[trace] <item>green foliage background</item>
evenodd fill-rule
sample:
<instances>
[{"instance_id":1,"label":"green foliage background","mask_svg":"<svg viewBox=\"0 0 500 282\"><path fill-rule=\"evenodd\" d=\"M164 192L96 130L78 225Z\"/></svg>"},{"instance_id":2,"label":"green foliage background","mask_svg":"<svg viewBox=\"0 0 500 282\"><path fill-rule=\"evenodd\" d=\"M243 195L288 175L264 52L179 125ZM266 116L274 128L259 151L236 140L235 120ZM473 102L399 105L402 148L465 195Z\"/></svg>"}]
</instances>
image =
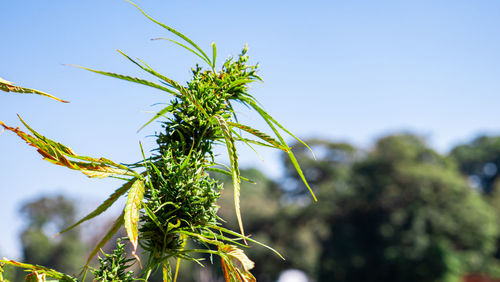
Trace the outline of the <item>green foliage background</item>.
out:
<instances>
[{"instance_id":1,"label":"green foliage background","mask_svg":"<svg viewBox=\"0 0 500 282\"><path fill-rule=\"evenodd\" d=\"M499 234L497 215L498 205L492 202L497 199L479 188L474 190L469 186L467 172L458 170L462 165L455 157L436 153L420 137L410 134L402 134L380 138L373 149L364 151L346 143L334 143L326 140L314 139L307 141L319 157L314 161L298 143L293 148L320 200L314 204L303 192L299 179L290 163L284 158L287 175L286 179L278 183L266 179L256 170L241 172L259 180L260 185L245 184L242 194L242 210L249 234L273 246L288 259L283 263L254 247L247 252L256 260L255 276L260 281L273 281L285 269L294 268L303 270L313 279L320 281L460 281L466 274L477 273L487 276L498 277L498 262L495 256ZM229 217L230 211L224 208L229 199L223 195L220 213ZM482 166L490 160L481 160L475 165ZM456 147L474 146L473 143ZM263 195L267 195L264 200L257 200ZM228 220L231 227L236 223Z\"/></svg>"}]
</instances>

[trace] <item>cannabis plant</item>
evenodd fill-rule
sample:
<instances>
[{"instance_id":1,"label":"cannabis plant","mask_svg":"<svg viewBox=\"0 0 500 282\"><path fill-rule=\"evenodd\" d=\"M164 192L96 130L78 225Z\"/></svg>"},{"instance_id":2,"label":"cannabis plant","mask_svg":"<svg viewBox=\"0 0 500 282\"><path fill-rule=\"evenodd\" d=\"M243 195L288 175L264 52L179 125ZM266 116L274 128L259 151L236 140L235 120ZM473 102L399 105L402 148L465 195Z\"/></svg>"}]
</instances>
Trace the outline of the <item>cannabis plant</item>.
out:
<instances>
[{"instance_id":1,"label":"cannabis plant","mask_svg":"<svg viewBox=\"0 0 500 282\"><path fill-rule=\"evenodd\" d=\"M141 129L158 119L163 129L155 134L157 146L147 157L143 151L143 159L133 164L126 165L106 159L78 155L68 147L41 135L20 118L29 134L0 122L4 129L13 132L39 151L45 160L74 170L78 170L90 177L113 177L126 180L124 184L97 208L81 220L61 231L63 233L104 212L122 195L127 195L126 207L106 234L92 251L83 270L87 270L90 261L121 226L125 227L128 239L133 248L133 253L143 270L135 276L146 281L153 271L162 268L164 281L175 280L180 261L185 260L202 264L199 254L215 255L220 257L226 281L255 281L250 271L254 264L244 253L242 249L247 247L247 242L252 242L268 248L279 255L276 251L246 236L240 212L240 180L251 181L240 176L236 143L241 142L249 146L265 146L285 151L314 198L316 200L292 152L280 132L284 132L302 142L265 111L248 91L250 83L262 81L257 72L259 66L249 64L246 45L239 56L225 60L220 70L216 70L217 49L215 43L211 43L211 56L186 36L174 29L157 21L136 6L147 18L167 30L174 38L169 40L199 57L208 67L194 66L191 80L183 85L154 70L151 66L140 60L135 60L119 50L120 54L146 72L158 79L159 83L125 75L79 67L92 72L158 89L171 95L172 99L168 105L153 116ZM233 182L235 214L239 225L239 232L229 230L223 227L217 215L217 200L223 191L222 185L210 176L209 172L231 175ZM121 256L123 249L119 243L116 253L100 260L101 268L94 272L98 281L130 281L130 276L124 271L129 262ZM269 126L275 137L239 122L234 107L237 102L256 112ZM219 143L226 147L230 162L229 166L217 164L213 149ZM20 265L39 275L60 279L59 274L38 266ZM141 263L136 253L138 246L142 247L148 256L146 261ZM172 259L176 260L175 276L171 266ZM204 248L186 248L197 244ZM4 259L3 263L17 264ZM121 275L126 277L119 280L114 279ZM186 245L189 240L198 243Z\"/></svg>"},{"instance_id":2,"label":"cannabis plant","mask_svg":"<svg viewBox=\"0 0 500 282\"><path fill-rule=\"evenodd\" d=\"M134 259L127 259L126 254L124 248L125 244L121 244L120 239L118 239L116 248L112 254L103 253L104 257L98 257L100 268L93 271L94 276L97 281L111 281L130 282L134 281L133 275L133 271L127 271L130 265L128 264Z\"/></svg>"}]
</instances>

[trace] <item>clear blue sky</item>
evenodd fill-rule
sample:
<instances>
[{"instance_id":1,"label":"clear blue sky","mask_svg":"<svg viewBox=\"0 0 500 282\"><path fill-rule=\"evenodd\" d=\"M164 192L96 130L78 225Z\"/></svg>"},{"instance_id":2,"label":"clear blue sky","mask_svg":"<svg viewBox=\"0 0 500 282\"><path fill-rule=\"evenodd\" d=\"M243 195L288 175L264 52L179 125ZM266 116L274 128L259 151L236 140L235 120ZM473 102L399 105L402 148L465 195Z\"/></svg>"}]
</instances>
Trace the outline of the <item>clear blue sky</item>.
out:
<instances>
[{"instance_id":1,"label":"clear blue sky","mask_svg":"<svg viewBox=\"0 0 500 282\"><path fill-rule=\"evenodd\" d=\"M479 133L500 133L500 51L500 1L304 1L136 0L139 5L157 19L182 31L206 50L213 40L217 43L220 59L239 52L245 43L249 43L251 59L261 65L261 75L266 82L253 87L252 92L274 116L301 137L324 137L368 147L374 139L388 133L409 130L427 137L431 145L443 152L460 142L468 141ZM168 102L170 98L161 92L61 65L74 64L138 76L143 74L114 50L119 49L133 57L139 57L160 71L180 81L189 80L189 68L197 61L195 57L166 41L152 41L148 39L170 35L141 15L133 6L123 0L49 1L2 1L0 23L2 42L0 46L0 77L24 86L40 89L69 100L71 104L62 104L36 96L0 94L0 120L17 127L16 112L42 134L66 144L82 155L103 156L120 162L132 162L141 158L137 143L142 139L148 149L152 147L152 139L145 137L159 127L155 125L138 134L136 130L150 117L151 105L158 102ZM18 215L20 204L43 193L67 193L90 209L90 205L99 203L119 185L118 181L89 179L78 173L48 164L10 132L0 134L1 217L0 256L20 256L18 237L23 224ZM264 164L248 150L242 150L243 165L258 165L272 176L279 176L279 162L276 154L263 150ZM248 122L258 127L265 126L253 114L241 112Z\"/></svg>"}]
</instances>

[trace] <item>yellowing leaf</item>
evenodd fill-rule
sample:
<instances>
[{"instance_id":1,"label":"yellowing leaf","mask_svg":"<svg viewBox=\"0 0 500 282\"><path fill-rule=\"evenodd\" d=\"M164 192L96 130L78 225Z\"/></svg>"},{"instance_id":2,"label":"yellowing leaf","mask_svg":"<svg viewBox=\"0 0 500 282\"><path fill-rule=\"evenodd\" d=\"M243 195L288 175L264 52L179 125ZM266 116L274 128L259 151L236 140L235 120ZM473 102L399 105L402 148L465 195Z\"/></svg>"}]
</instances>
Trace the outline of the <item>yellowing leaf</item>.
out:
<instances>
[{"instance_id":1,"label":"yellowing leaf","mask_svg":"<svg viewBox=\"0 0 500 282\"><path fill-rule=\"evenodd\" d=\"M136 180L132 185L129 191L128 197L124 212L124 219L126 231L130 241L134 248L133 254L137 250L138 244L138 223L140 215L139 212L141 207L141 203L143 199L145 190L145 186L143 180Z\"/></svg>"},{"instance_id":2,"label":"yellowing leaf","mask_svg":"<svg viewBox=\"0 0 500 282\"><path fill-rule=\"evenodd\" d=\"M28 94L35 94L48 97L64 103L68 103L68 101L63 100L47 93L38 90L27 88L22 87L14 85L13 83L3 79L0 76L0 90L7 92L23 93Z\"/></svg>"},{"instance_id":3,"label":"yellowing leaf","mask_svg":"<svg viewBox=\"0 0 500 282\"><path fill-rule=\"evenodd\" d=\"M104 158L95 158L77 155L68 147L62 144L49 139L41 135L30 127L19 117L22 122L34 136L26 133L17 128L10 127L6 125L0 120L0 124L3 128L16 134L31 146L35 147L40 155L46 160L57 165L64 166L71 169L80 171L90 177L102 178L114 175L126 175L135 176L135 173L124 166L113 162Z\"/></svg>"},{"instance_id":4,"label":"yellowing leaf","mask_svg":"<svg viewBox=\"0 0 500 282\"><path fill-rule=\"evenodd\" d=\"M25 279L25 282L46 282L46 275L42 273L37 273L36 271L27 275Z\"/></svg>"},{"instance_id":5,"label":"yellowing leaf","mask_svg":"<svg viewBox=\"0 0 500 282\"><path fill-rule=\"evenodd\" d=\"M55 270L38 265L34 265L25 263L21 263L13 260L9 260L5 258L1 259L0 260L0 264L5 264L17 267L31 270L33 273L37 273L40 278L43 273L43 277L48 277L56 279L62 282L71 281L76 281L75 279L65 274L59 272ZM29 280L32 281L46 281L44 280ZM34 277L37 278L36 274Z\"/></svg>"},{"instance_id":6,"label":"yellowing leaf","mask_svg":"<svg viewBox=\"0 0 500 282\"><path fill-rule=\"evenodd\" d=\"M227 282L239 281L246 282L255 282L256 280L254 276L249 272L255 266L254 262L249 259L242 250L234 246L230 245L224 245L219 247L219 251L223 254L221 256L223 268L224 275Z\"/></svg>"}]
</instances>

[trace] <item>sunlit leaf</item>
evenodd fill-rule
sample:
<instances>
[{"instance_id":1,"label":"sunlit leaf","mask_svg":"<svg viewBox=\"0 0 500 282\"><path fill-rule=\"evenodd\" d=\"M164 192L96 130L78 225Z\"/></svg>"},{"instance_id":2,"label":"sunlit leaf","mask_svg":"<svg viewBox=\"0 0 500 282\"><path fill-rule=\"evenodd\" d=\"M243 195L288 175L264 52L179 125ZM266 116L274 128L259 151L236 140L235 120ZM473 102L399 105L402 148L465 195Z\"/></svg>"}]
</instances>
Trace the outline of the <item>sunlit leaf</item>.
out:
<instances>
[{"instance_id":1,"label":"sunlit leaf","mask_svg":"<svg viewBox=\"0 0 500 282\"><path fill-rule=\"evenodd\" d=\"M51 278L57 279L62 282L75 282L78 280L77 279L63 273L61 273L53 269L48 268L43 266L24 263L19 262L5 258L1 259L0 260L0 264L5 264L20 268L22 268L30 270L39 274L43 274ZM38 280L33 280L36 281Z\"/></svg>"},{"instance_id":2,"label":"sunlit leaf","mask_svg":"<svg viewBox=\"0 0 500 282\"><path fill-rule=\"evenodd\" d=\"M179 91L178 93L170 89L164 87L162 90L166 91L170 93L179 98L185 97L189 100L206 116L207 116L206 112L201 106L198 102L196 98L190 92L177 82L157 72L144 62L141 60L139 60L142 64L139 63L134 60L121 51L117 50L125 57L138 66L142 69L153 75L154 75L162 80L167 84L171 86ZM102 72L97 72L100 73Z\"/></svg>"},{"instance_id":3,"label":"sunlit leaf","mask_svg":"<svg viewBox=\"0 0 500 282\"><path fill-rule=\"evenodd\" d=\"M69 102L56 97L47 93L38 90L27 88L22 87L14 85L13 83L3 79L0 76L0 90L7 92L11 92L29 94L35 94L51 98L58 101L65 103L69 103Z\"/></svg>"},{"instance_id":4,"label":"sunlit leaf","mask_svg":"<svg viewBox=\"0 0 500 282\"><path fill-rule=\"evenodd\" d=\"M228 153L231 163L231 171L233 183L235 209L238 223L241 233L244 237L244 231L241 214L240 207L240 175L238 161L238 157L235 146L233 137L232 137L230 129L227 124L224 118L218 115L215 116L219 124L225 140Z\"/></svg>"},{"instance_id":5,"label":"sunlit leaf","mask_svg":"<svg viewBox=\"0 0 500 282\"><path fill-rule=\"evenodd\" d=\"M46 282L46 274L42 273L39 273L35 271L29 274L25 277L25 282Z\"/></svg>"},{"instance_id":6,"label":"sunlit leaf","mask_svg":"<svg viewBox=\"0 0 500 282\"><path fill-rule=\"evenodd\" d=\"M0 125L5 129L15 133L30 145L36 148L38 153L46 160L57 165L63 166L74 170L78 170L90 177L102 178L115 175L137 175L132 171L131 171L125 166L115 163L110 160L103 158L95 158L78 155L68 147L45 137L41 135L30 127L19 117L22 122L34 136L28 134L22 131L18 128L9 127L0 121Z\"/></svg>"},{"instance_id":7,"label":"sunlit leaf","mask_svg":"<svg viewBox=\"0 0 500 282\"><path fill-rule=\"evenodd\" d=\"M212 63L212 67L215 67L216 64L217 50L215 42L212 42L211 47L212 45L212 56L213 54Z\"/></svg>"},{"instance_id":8,"label":"sunlit leaf","mask_svg":"<svg viewBox=\"0 0 500 282\"><path fill-rule=\"evenodd\" d=\"M124 222L126 231L129 239L134 248L134 254L137 249L138 245L138 223L140 216L139 212L141 207L141 203L144 196L145 188L143 180L136 180L132 185L129 191L127 201L124 212Z\"/></svg>"},{"instance_id":9,"label":"sunlit leaf","mask_svg":"<svg viewBox=\"0 0 500 282\"><path fill-rule=\"evenodd\" d=\"M173 91L161 85L142 79L125 75L118 74L114 73L95 70L88 68L80 66L74 65L70 65L76 67L96 73L103 75L120 79L148 86L154 88L162 90L172 94Z\"/></svg>"},{"instance_id":10,"label":"sunlit leaf","mask_svg":"<svg viewBox=\"0 0 500 282\"><path fill-rule=\"evenodd\" d=\"M155 38L152 40L167 40L180 46L186 49L194 54L199 57L209 65L211 66L212 64L209 60L202 55L191 48L177 41L173 40L169 38Z\"/></svg>"},{"instance_id":11,"label":"sunlit leaf","mask_svg":"<svg viewBox=\"0 0 500 282\"><path fill-rule=\"evenodd\" d=\"M154 19L150 16L147 14L134 3L128 0L127 1L136 7L142 13L149 19L162 27L166 29L170 32L176 35L181 38L188 43L193 47L199 51L208 62L210 66L210 60L209 58L203 50L190 39L178 31Z\"/></svg>"},{"instance_id":12,"label":"sunlit leaf","mask_svg":"<svg viewBox=\"0 0 500 282\"><path fill-rule=\"evenodd\" d=\"M141 63L145 64L143 65L134 60L124 53L122 51L118 50L118 52L145 71L161 79L166 83L180 91L179 87L178 87L177 83L174 83L174 81L163 75L155 71L145 63L142 60ZM180 94L168 88L161 89L165 91L166 91L171 94L172 94L177 97L180 97Z\"/></svg>"},{"instance_id":13,"label":"sunlit leaf","mask_svg":"<svg viewBox=\"0 0 500 282\"><path fill-rule=\"evenodd\" d=\"M174 108L172 107L174 106L170 105L161 110L157 113L156 113L154 117L142 126L140 128L138 131L142 130L145 127L155 120L169 112Z\"/></svg>"},{"instance_id":14,"label":"sunlit leaf","mask_svg":"<svg viewBox=\"0 0 500 282\"><path fill-rule=\"evenodd\" d=\"M286 150L287 154L292 162L293 165L305 185L306 185L315 202L317 199L312 189L309 185L301 169L299 164L294 155L291 149L286 143L281 135L275 126L276 125L289 134L297 140L306 146L312 152L311 148L304 142L298 138L282 126L261 108L257 104L252 102L250 104L261 116L271 128L278 138Z\"/></svg>"},{"instance_id":15,"label":"sunlit leaf","mask_svg":"<svg viewBox=\"0 0 500 282\"><path fill-rule=\"evenodd\" d=\"M311 148L303 141L292 133L278 122L271 116L255 103L250 104L265 120L269 125L269 123L273 123L275 124L284 131L302 144L307 148L308 148L312 155L315 160L315 158L314 154ZM278 135L279 138L282 135Z\"/></svg>"},{"instance_id":16,"label":"sunlit leaf","mask_svg":"<svg viewBox=\"0 0 500 282\"><path fill-rule=\"evenodd\" d=\"M264 133L260 131L249 126L243 125L238 123L228 122L228 125L238 128L255 136L267 142L273 146L273 147L286 151L286 149L279 141Z\"/></svg>"},{"instance_id":17,"label":"sunlit leaf","mask_svg":"<svg viewBox=\"0 0 500 282\"><path fill-rule=\"evenodd\" d=\"M254 262L249 259L242 250L234 246L230 245L219 246L219 251L225 255L221 256L222 260L223 268L226 280L227 281L255 282L256 280L254 276L249 272L255 266Z\"/></svg>"},{"instance_id":18,"label":"sunlit leaf","mask_svg":"<svg viewBox=\"0 0 500 282\"><path fill-rule=\"evenodd\" d=\"M232 176L232 173L229 171L223 169L212 167L207 167L206 170L215 172L223 174L228 176ZM243 178L240 174L240 179L248 182L254 184L256 184L257 183L252 180L244 177Z\"/></svg>"}]
</instances>

